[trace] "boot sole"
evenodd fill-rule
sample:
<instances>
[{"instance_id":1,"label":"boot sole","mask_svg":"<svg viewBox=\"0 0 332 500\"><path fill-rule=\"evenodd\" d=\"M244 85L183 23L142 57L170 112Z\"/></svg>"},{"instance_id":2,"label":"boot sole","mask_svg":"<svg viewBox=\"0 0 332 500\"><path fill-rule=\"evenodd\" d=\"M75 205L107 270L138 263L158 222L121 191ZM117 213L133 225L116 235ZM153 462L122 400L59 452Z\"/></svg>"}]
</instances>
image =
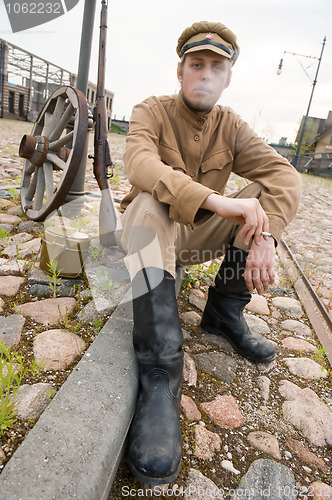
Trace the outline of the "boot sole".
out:
<instances>
[{"instance_id":1,"label":"boot sole","mask_svg":"<svg viewBox=\"0 0 332 500\"><path fill-rule=\"evenodd\" d=\"M141 483L149 485L160 485L170 483L174 481L178 476L180 471L181 463L179 465L176 471L172 474L168 476L162 477L153 477L142 474L128 459L128 464L130 469L132 473Z\"/></svg>"},{"instance_id":2,"label":"boot sole","mask_svg":"<svg viewBox=\"0 0 332 500\"><path fill-rule=\"evenodd\" d=\"M276 358L276 354L267 358L262 359L258 359L252 356L250 356L246 353L240 349L239 349L235 343L231 341L229 337L220 330L218 330L212 326L211 326L204 321L202 319L201 323L201 327L208 332L215 335L221 336L227 340L231 345L235 351L243 357L252 361L259 363L267 363L271 362Z\"/></svg>"}]
</instances>

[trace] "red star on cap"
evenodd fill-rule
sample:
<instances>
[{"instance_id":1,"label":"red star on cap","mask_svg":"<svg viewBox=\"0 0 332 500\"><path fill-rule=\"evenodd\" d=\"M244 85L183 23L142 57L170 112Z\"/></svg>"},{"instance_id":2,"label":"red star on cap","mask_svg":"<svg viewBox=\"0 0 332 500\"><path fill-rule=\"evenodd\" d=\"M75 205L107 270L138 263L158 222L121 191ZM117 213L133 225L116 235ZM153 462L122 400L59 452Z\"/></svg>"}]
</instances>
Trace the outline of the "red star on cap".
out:
<instances>
[{"instance_id":1,"label":"red star on cap","mask_svg":"<svg viewBox=\"0 0 332 500\"><path fill-rule=\"evenodd\" d=\"M211 40L213 37L214 36L210 33L208 33L205 35L205 39Z\"/></svg>"}]
</instances>

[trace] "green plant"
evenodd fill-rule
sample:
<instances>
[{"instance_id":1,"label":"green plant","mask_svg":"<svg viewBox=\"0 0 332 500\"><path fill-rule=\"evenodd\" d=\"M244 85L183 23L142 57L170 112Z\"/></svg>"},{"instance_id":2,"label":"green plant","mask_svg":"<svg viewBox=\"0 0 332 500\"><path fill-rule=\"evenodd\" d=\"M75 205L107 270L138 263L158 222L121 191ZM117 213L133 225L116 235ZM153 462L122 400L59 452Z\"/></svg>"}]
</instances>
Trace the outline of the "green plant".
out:
<instances>
[{"instance_id":1,"label":"green plant","mask_svg":"<svg viewBox=\"0 0 332 500\"><path fill-rule=\"evenodd\" d=\"M60 323L62 323L65 329L69 329L70 328L69 317L68 308L66 307L65 313L63 317L59 304L58 306L58 310L60 318Z\"/></svg>"},{"instance_id":2,"label":"green plant","mask_svg":"<svg viewBox=\"0 0 332 500\"><path fill-rule=\"evenodd\" d=\"M311 357L319 364L321 364L321 368L322 372L323 372L325 368L327 372L330 377L332 376L332 371L329 365L329 363L326 356L326 350L325 346L320 346L316 351Z\"/></svg>"},{"instance_id":3,"label":"green plant","mask_svg":"<svg viewBox=\"0 0 332 500\"><path fill-rule=\"evenodd\" d=\"M185 270L185 276L183 282L183 288L186 295L188 294L191 288L195 288L200 282L207 283L211 282L215 276L218 270L220 264L212 260L208 267L201 264L196 265L192 266L188 266Z\"/></svg>"},{"instance_id":4,"label":"green plant","mask_svg":"<svg viewBox=\"0 0 332 500\"><path fill-rule=\"evenodd\" d=\"M120 164L118 163L119 164L114 164L112 170L112 174L110 178L111 182L116 185L120 184L119 174L120 172Z\"/></svg>"},{"instance_id":5,"label":"green plant","mask_svg":"<svg viewBox=\"0 0 332 500\"><path fill-rule=\"evenodd\" d=\"M58 270L58 263L55 261L51 260L51 261L47 263L47 266L51 275L50 278L50 283L49 287L53 298L56 298L57 294L57 289L58 285L61 280L59 277L61 270Z\"/></svg>"},{"instance_id":6,"label":"green plant","mask_svg":"<svg viewBox=\"0 0 332 500\"><path fill-rule=\"evenodd\" d=\"M108 273L105 269L102 275L102 270L98 269L96 271L96 277L98 280L98 289L105 292L115 290L121 286L121 282L114 281L110 278Z\"/></svg>"},{"instance_id":7,"label":"green plant","mask_svg":"<svg viewBox=\"0 0 332 500\"><path fill-rule=\"evenodd\" d=\"M303 136L300 150L298 154L303 154L314 151L314 146L319 134L316 133L315 123L310 122L310 117L306 124L306 127ZM293 150L294 150L294 154L297 151L298 143L303 125L303 118L300 125L300 126L298 135L295 142Z\"/></svg>"},{"instance_id":8,"label":"green plant","mask_svg":"<svg viewBox=\"0 0 332 500\"><path fill-rule=\"evenodd\" d=\"M188 291L195 286L199 281L197 273L195 266L190 266L185 269L185 276L183 282L183 287L186 293L186 294L190 292Z\"/></svg>"},{"instance_id":9,"label":"green plant","mask_svg":"<svg viewBox=\"0 0 332 500\"><path fill-rule=\"evenodd\" d=\"M39 374L43 371L45 364L44 362L39 362L38 364L35 358L33 358L28 369L29 372L34 376Z\"/></svg>"},{"instance_id":10,"label":"green plant","mask_svg":"<svg viewBox=\"0 0 332 500\"><path fill-rule=\"evenodd\" d=\"M103 247L101 246L100 246L96 248L92 247L89 248L91 258L95 261L99 261L98 260L101 255L103 251Z\"/></svg>"},{"instance_id":11,"label":"green plant","mask_svg":"<svg viewBox=\"0 0 332 500\"><path fill-rule=\"evenodd\" d=\"M49 390L48 388L47 394L48 400L51 401L51 400L54 396L55 392L55 390L52 386Z\"/></svg>"},{"instance_id":12,"label":"green plant","mask_svg":"<svg viewBox=\"0 0 332 500\"><path fill-rule=\"evenodd\" d=\"M101 330L103 319L101 318L97 318L99 319L95 319L94 324L95 327L98 332L99 332L100 328Z\"/></svg>"},{"instance_id":13,"label":"green plant","mask_svg":"<svg viewBox=\"0 0 332 500\"><path fill-rule=\"evenodd\" d=\"M325 346L321 346L323 347L319 347L313 356L314 359L319 362L319 361L323 361L325 357L326 351L326 350Z\"/></svg>"},{"instance_id":14,"label":"green plant","mask_svg":"<svg viewBox=\"0 0 332 500\"><path fill-rule=\"evenodd\" d=\"M82 288L81 290L81 285L78 285L77 288L75 284L74 283L72 290L73 288L73 294L76 298L77 305L79 308L81 307L83 302L82 299L81 294Z\"/></svg>"},{"instance_id":15,"label":"green plant","mask_svg":"<svg viewBox=\"0 0 332 500\"><path fill-rule=\"evenodd\" d=\"M219 262L211 261L210 265L209 266L205 271L205 275L209 277L210 279L214 279L219 269L220 265L220 263Z\"/></svg>"},{"instance_id":16,"label":"green plant","mask_svg":"<svg viewBox=\"0 0 332 500\"><path fill-rule=\"evenodd\" d=\"M16 420L15 416L17 412L15 405L15 401L17 397L21 382L26 372L21 365L17 364L17 357L10 352L10 347L6 348L4 344L0 341L0 400L1 404L0 411L0 435L3 435L4 431L8 429Z\"/></svg>"},{"instance_id":17,"label":"green plant","mask_svg":"<svg viewBox=\"0 0 332 500\"><path fill-rule=\"evenodd\" d=\"M7 243L10 233L4 228L0 228L0 242L5 245Z\"/></svg>"},{"instance_id":18,"label":"green plant","mask_svg":"<svg viewBox=\"0 0 332 500\"><path fill-rule=\"evenodd\" d=\"M83 216L78 216L72 219L70 226L80 231L83 228L88 224L92 222L92 221L93 220L85 215Z\"/></svg>"},{"instance_id":19,"label":"green plant","mask_svg":"<svg viewBox=\"0 0 332 500\"><path fill-rule=\"evenodd\" d=\"M15 203L19 202L20 198L20 195L17 189L18 188L13 187L9 187L11 188L8 188L9 194L10 192L11 197Z\"/></svg>"}]
</instances>

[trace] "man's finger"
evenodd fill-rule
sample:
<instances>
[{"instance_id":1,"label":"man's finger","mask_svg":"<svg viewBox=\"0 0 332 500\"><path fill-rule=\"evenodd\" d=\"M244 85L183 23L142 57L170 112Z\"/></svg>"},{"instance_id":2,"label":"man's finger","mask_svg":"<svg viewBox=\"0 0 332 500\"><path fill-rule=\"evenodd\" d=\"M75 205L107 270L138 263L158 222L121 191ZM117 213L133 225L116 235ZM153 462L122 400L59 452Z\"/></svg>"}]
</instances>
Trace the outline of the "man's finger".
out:
<instances>
[{"instance_id":1,"label":"man's finger","mask_svg":"<svg viewBox=\"0 0 332 500\"><path fill-rule=\"evenodd\" d=\"M255 272L257 273L254 273L253 283L254 283L257 293L261 295L263 292L263 287L261 277L259 272ZM256 271L258 271L257 269Z\"/></svg>"},{"instance_id":2,"label":"man's finger","mask_svg":"<svg viewBox=\"0 0 332 500\"><path fill-rule=\"evenodd\" d=\"M275 280L275 273L274 269L269 269L269 281L270 285L274 284Z\"/></svg>"},{"instance_id":3,"label":"man's finger","mask_svg":"<svg viewBox=\"0 0 332 500\"><path fill-rule=\"evenodd\" d=\"M269 274L267 269L263 269L261 272L261 281L263 285L264 290L267 291L269 290L269 286L270 282Z\"/></svg>"}]
</instances>

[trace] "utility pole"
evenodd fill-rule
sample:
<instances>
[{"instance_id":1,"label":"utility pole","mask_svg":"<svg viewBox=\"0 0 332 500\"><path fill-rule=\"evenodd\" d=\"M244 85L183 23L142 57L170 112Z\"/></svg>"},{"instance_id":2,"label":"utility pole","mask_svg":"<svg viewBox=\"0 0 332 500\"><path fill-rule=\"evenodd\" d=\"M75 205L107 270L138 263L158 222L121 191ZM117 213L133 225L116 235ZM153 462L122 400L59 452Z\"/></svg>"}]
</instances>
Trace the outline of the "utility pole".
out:
<instances>
[{"instance_id":1,"label":"utility pole","mask_svg":"<svg viewBox=\"0 0 332 500\"><path fill-rule=\"evenodd\" d=\"M311 104L317 80L321 62L326 42L326 36L324 36L320 57L318 59L318 63L316 72L315 77L312 84L312 89L307 109L303 124L301 128L300 135L298 143L295 154L291 162L291 164L297 169L300 153L300 151L302 144L307 123ZM277 70L277 74L280 75L283 63L283 59L281 59ZM306 55L292 53L292 55L297 55L303 57L311 57ZM286 53L288 52L284 52L284 54Z\"/></svg>"}]
</instances>

